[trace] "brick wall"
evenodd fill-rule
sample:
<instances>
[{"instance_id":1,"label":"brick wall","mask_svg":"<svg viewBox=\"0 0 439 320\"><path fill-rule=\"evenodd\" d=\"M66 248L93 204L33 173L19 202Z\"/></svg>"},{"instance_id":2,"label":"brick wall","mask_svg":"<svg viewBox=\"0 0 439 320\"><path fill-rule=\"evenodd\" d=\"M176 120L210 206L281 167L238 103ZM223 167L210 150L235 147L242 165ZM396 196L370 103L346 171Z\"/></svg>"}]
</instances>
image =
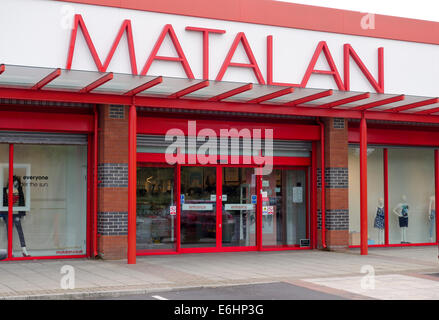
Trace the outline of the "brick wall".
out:
<instances>
[{"instance_id":1,"label":"brick wall","mask_svg":"<svg viewBox=\"0 0 439 320\"><path fill-rule=\"evenodd\" d=\"M101 187L109 187L124 188L128 187L128 164L120 163L102 163L98 165L98 178Z\"/></svg>"},{"instance_id":2,"label":"brick wall","mask_svg":"<svg viewBox=\"0 0 439 320\"><path fill-rule=\"evenodd\" d=\"M326 242L329 250L343 250L348 248L349 242L349 221L348 198L348 133L346 120L341 118L328 118L324 120L325 130L325 205ZM318 174L317 185L318 190L317 201L318 245L321 246L321 237L322 219L320 202L321 196L321 167L316 170Z\"/></svg>"},{"instance_id":3,"label":"brick wall","mask_svg":"<svg viewBox=\"0 0 439 320\"><path fill-rule=\"evenodd\" d=\"M98 212L98 232L101 236L116 235L122 235L126 236L128 233L128 212Z\"/></svg>"},{"instance_id":4,"label":"brick wall","mask_svg":"<svg viewBox=\"0 0 439 320\"><path fill-rule=\"evenodd\" d=\"M99 256L105 259L125 259L127 254L128 192L128 108L123 106L105 105L99 106L99 139L98 172L98 250Z\"/></svg>"}]
</instances>

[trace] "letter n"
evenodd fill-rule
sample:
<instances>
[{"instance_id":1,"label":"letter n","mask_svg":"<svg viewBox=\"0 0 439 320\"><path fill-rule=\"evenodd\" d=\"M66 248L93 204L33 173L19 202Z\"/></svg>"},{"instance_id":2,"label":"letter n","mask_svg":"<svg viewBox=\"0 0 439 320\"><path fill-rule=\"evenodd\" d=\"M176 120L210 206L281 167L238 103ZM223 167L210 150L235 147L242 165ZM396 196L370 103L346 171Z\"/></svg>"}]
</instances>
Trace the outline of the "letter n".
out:
<instances>
[{"instance_id":1,"label":"letter n","mask_svg":"<svg viewBox=\"0 0 439 320\"><path fill-rule=\"evenodd\" d=\"M98 55L95 47L92 41L83 19L80 14L76 14L74 20L74 24L71 35L66 67L67 71L71 69L77 34L79 28L81 28L84 37L99 72L105 72L107 69L115 52L115 51L119 44L123 34L126 30L127 35L128 47L129 51L132 74L137 75L137 68L131 22L130 20L124 20L119 31L107 56L103 65Z\"/></svg>"},{"instance_id":2,"label":"letter n","mask_svg":"<svg viewBox=\"0 0 439 320\"><path fill-rule=\"evenodd\" d=\"M344 84L346 90L350 90L350 57L352 57L355 62L364 75L377 93L384 93L384 48L378 48L378 82L375 80L369 71L359 57L350 44L344 44Z\"/></svg>"}]
</instances>

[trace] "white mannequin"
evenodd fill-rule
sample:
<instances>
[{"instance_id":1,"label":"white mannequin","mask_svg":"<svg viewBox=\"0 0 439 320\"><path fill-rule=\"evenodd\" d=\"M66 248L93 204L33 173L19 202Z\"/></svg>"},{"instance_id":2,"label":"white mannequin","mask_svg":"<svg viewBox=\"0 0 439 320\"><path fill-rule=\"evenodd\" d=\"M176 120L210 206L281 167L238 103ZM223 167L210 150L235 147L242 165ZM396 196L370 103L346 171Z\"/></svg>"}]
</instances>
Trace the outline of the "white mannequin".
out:
<instances>
[{"instance_id":1,"label":"white mannequin","mask_svg":"<svg viewBox=\"0 0 439 320\"><path fill-rule=\"evenodd\" d=\"M384 228L378 227L375 224L376 220L380 218L375 217L374 227L378 229L378 244L384 244ZM384 212L384 202L383 198L379 198L378 200L377 211L377 216L379 211Z\"/></svg>"},{"instance_id":2,"label":"white mannequin","mask_svg":"<svg viewBox=\"0 0 439 320\"><path fill-rule=\"evenodd\" d=\"M398 216L399 217L403 217L402 211L405 206L407 209L407 219L408 217L408 209L409 207L407 203L407 199L406 195L402 195L401 200L401 201L393 210L394 214ZM406 226L402 227L401 228L401 243L408 243L406 240L406 236L407 228Z\"/></svg>"},{"instance_id":3,"label":"white mannequin","mask_svg":"<svg viewBox=\"0 0 439 320\"><path fill-rule=\"evenodd\" d=\"M430 242L433 242L433 237L435 225L435 218L436 214L435 207L435 196L431 196L430 199L428 214L428 218L430 226Z\"/></svg>"}]
</instances>

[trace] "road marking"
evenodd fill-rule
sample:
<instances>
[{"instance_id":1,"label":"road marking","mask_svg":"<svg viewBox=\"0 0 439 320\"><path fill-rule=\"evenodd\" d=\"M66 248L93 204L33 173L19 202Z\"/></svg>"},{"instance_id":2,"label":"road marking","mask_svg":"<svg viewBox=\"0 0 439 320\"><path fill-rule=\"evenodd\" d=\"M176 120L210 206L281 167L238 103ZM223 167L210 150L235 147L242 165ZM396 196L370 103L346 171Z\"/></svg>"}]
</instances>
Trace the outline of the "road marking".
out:
<instances>
[{"instance_id":1,"label":"road marking","mask_svg":"<svg viewBox=\"0 0 439 320\"><path fill-rule=\"evenodd\" d=\"M157 295L155 295L151 297L159 300L169 300L165 298Z\"/></svg>"}]
</instances>

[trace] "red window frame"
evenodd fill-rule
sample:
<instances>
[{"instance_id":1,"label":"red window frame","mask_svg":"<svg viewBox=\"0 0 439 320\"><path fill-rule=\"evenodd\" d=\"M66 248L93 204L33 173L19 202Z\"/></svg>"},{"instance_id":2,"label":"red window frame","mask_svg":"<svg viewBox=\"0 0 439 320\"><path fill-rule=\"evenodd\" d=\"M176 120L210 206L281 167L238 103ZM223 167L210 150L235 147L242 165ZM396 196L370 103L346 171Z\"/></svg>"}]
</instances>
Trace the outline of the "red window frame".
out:
<instances>
[{"instance_id":1,"label":"red window frame","mask_svg":"<svg viewBox=\"0 0 439 320\"><path fill-rule=\"evenodd\" d=\"M178 242L174 251L156 249L136 251L136 256L171 254L217 252L258 251L300 250L315 248L317 241L316 204L317 198L315 197L317 186L315 181L311 181L312 177L316 177L316 141L320 140L321 130L319 125L311 124L307 121L298 120L297 122L289 120L289 122L279 121L270 122L270 127L274 129L274 139L291 140L299 140L312 142L311 157L273 157L274 168L305 169L307 185L306 199L307 229L307 236L310 240L310 246L305 248L297 246L284 246L264 247L262 243L262 204L259 191L258 195L256 215L256 245L244 247L222 247L221 240L222 230L218 229L222 216L221 210L217 210L217 246L213 248L181 248ZM189 119L185 117L161 117L139 116L137 120L137 134L165 135L169 128L176 128L182 130L187 136L187 121L196 119L197 132L202 129L209 128L215 131L218 136L221 129L228 129L235 128L239 131L244 128L251 130L267 128L267 122L258 122L248 118L216 120L212 120L201 117L196 117ZM136 152L137 166L168 166L163 153L150 153ZM218 165L209 165L217 168L217 194L222 194L222 167L258 167L254 165L216 164ZM178 241L180 240L180 191L181 166L194 166L194 164L177 165L178 171L176 185L178 189L177 219ZM262 176L257 176L257 190L261 190L262 182ZM241 156L239 163L243 163Z\"/></svg>"},{"instance_id":2,"label":"red window frame","mask_svg":"<svg viewBox=\"0 0 439 320\"><path fill-rule=\"evenodd\" d=\"M181 215L181 206L180 201L181 189L181 166L198 166L199 164L176 165L172 166L163 162L146 162L150 153L137 153L137 167L174 167L176 171L176 180L174 184L177 189L177 215L176 238L175 249L166 249L164 250L158 249L136 250L136 256L159 255L172 254L195 253L227 252L250 251L269 251L296 250L313 249L312 245L308 247L302 247L295 245L263 246L262 239L262 204L260 196L260 192L262 184L262 176L257 176L256 186L256 190L258 197L256 208L256 244L253 246L242 246L226 247L222 246L222 230L219 226L222 222L222 200L217 196L216 225L216 246L207 248L181 248L181 233L180 229ZM274 169L304 170L306 175L306 205L307 237L312 238L317 232L312 230L314 227L311 215L313 205L311 205L310 196L311 190L316 184L311 184L310 177L311 166L301 166L289 165L287 166L274 166ZM223 167L238 167L257 168L257 166L249 165L217 164L219 165L204 165L207 167L216 167L216 189L217 195L222 193L222 182L223 178L222 171ZM309 239L312 244L315 240L316 239Z\"/></svg>"},{"instance_id":3,"label":"red window frame","mask_svg":"<svg viewBox=\"0 0 439 320\"><path fill-rule=\"evenodd\" d=\"M263 239L261 239L262 243L261 251L271 251L294 250L304 250L313 248L312 244L314 239L309 238L313 235L312 229L312 218L310 215L312 211L311 208L312 207L310 194L312 193L312 185L310 180L312 168L311 166L274 166L273 170L274 169L287 170L301 170L305 171L306 190L305 194L306 212L306 236L310 241L310 246L302 247L298 244L292 245L279 245L263 246Z\"/></svg>"},{"instance_id":4,"label":"red window frame","mask_svg":"<svg viewBox=\"0 0 439 320\"><path fill-rule=\"evenodd\" d=\"M0 131L16 131L70 133L78 133L87 134L87 189L86 220L86 253L81 255L68 255L17 257L12 256L13 233L12 218L13 212L12 210L13 204L11 195L8 199L8 237L7 258L1 261L45 260L48 259L70 259L91 257L93 247L93 240L97 235L93 233L92 225L97 225L95 208L96 198L95 184L93 182L97 174L96 169L97 152L95 146L96 139L91 139L98 134L95 124L95 119L96 115L90 114L81 114L63 113L7 111L0 111ZM14 143L4 143L9 145L9 179L8 194L12 195L12 191L13 187L12 183L14 158ZM13 109L17 106L9 105Z\"/></svg>"},{"instance_id":5,"label":"red window frame","mask_svg":"<svg viewBox=\"0 0 439 320\"><path fill-rule=\"evenodd\" d=\"M434 152L435 191L435 198L439 199L439 134L438 130L426 127L421 128L412 126L406 127L400 125L390 129L379 126L371 127L367 128L367 138L368 144L373 144L383 148L383 174L384 196L385 220L385 244L368 245L368 247L399 247L422 246L435 246L439 245L439 239L438 235L439 229L438 215L439 204L435 200L436 220L436 241L431 243L390 244L389 237L389 193L388 170L388 149L393 146L424 147L431 147ZM359 128L355 123L350 123L348 130L348 139L349 143L356 144L360 142L360 135ZM350 245L349 248L359 248L362 246L356 245Z\"/></svg>"}]
</instances>

